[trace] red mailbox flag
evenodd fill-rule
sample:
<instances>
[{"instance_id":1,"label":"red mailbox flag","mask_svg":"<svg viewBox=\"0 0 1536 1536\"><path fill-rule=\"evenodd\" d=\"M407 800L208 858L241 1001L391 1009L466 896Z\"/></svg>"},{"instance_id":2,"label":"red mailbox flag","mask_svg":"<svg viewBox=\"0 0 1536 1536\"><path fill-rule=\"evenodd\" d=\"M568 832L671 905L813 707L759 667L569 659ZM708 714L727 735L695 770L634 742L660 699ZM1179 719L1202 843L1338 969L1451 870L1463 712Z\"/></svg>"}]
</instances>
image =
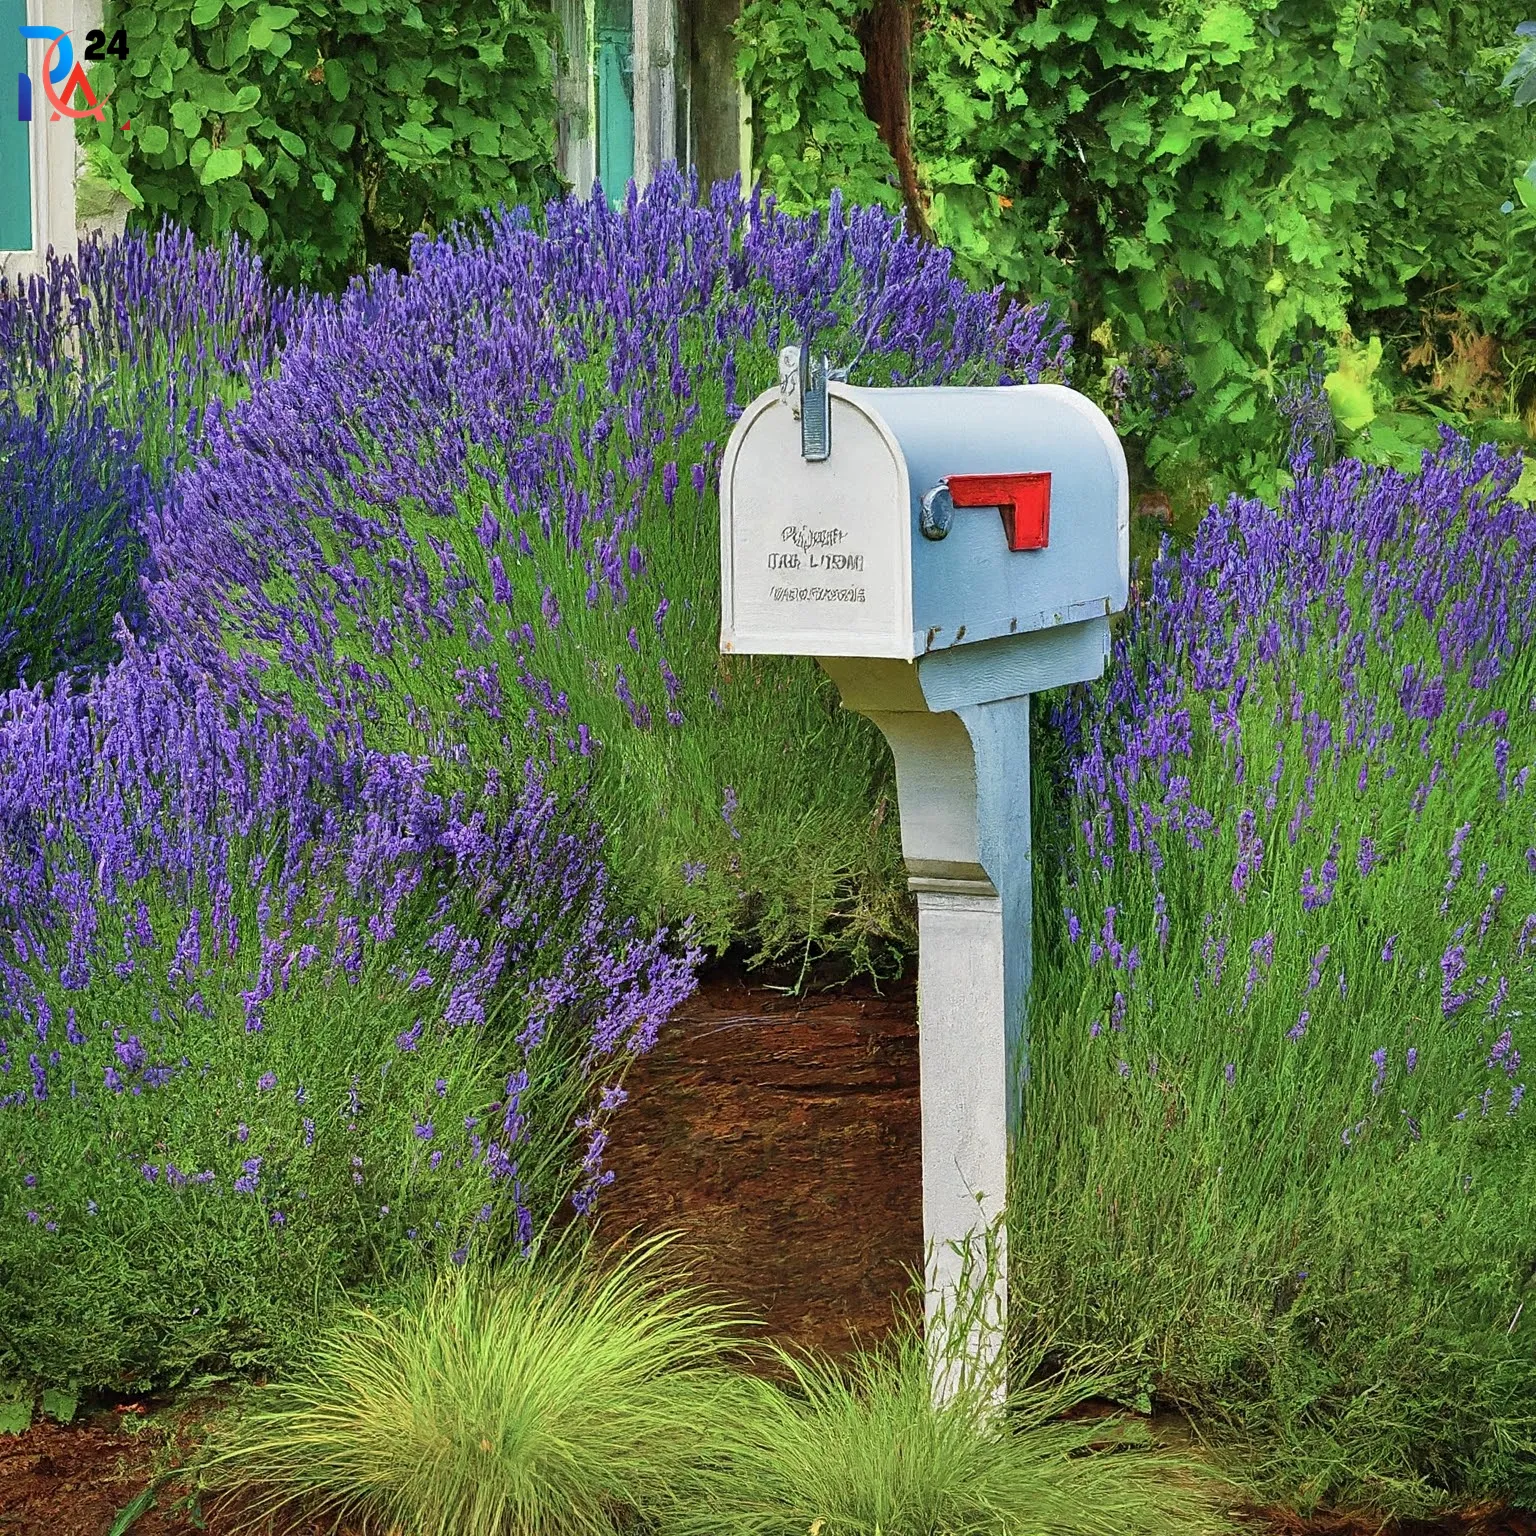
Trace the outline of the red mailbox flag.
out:
<instances>
[{"instance_id":1,"label":"red mailbox flag","mask_svg":"<svg viewBox=\"0 0 1536 1536\"><path fill-rule=\"evenodd\" d=\"M1049 534L1050 472L1019 472L1002 474L957 474L944 478L955 507L971 508L996 506L1002 515L1010 551L1047 548Z\"/></svg>"}]
</instances>

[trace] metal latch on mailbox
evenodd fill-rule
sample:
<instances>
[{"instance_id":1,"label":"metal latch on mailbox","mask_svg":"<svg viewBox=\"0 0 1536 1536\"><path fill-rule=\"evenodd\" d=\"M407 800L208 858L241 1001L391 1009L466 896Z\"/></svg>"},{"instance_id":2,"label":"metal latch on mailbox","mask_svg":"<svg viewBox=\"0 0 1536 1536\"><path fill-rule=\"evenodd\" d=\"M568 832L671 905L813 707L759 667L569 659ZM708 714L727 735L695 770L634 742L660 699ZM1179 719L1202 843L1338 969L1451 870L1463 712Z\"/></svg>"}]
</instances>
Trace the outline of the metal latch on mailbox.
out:
<instances>
[{"instance_id":1,"label":"metal latch on mailbox","mask_svg":"<svg viewBox=\"0 0 1536 1536\"><path fill-rule=\"evenodd\" d=\"M932 541L947 537L956 508L997 508L1003 519L1009 550L1018 551L1048 547L1051 472L1019 472L994 474L958 474L947 476L921 498L920 522L921 534Z\"/></svg>"}]
</instances>

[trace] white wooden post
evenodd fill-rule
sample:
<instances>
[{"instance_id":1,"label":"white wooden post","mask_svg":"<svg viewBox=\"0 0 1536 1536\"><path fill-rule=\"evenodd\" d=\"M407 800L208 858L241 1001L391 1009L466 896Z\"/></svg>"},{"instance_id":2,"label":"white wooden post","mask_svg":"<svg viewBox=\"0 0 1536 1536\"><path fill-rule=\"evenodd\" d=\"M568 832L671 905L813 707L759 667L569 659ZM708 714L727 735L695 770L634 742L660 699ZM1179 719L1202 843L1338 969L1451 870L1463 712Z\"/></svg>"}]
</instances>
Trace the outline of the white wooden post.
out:
<instances>
[{"instance_id":1,"label":"white wooden post","mask_svg":"<svg viewBox=\"0 0 1536 1536\"><path fill-rule=\"evenodd\" d=\"M1008 1166L1020 1125L1026 1048L1025 1014L1031 967L1031 848L1029 794L1029 697L1025 695L937 711L924 695L915 667L901 661L822 657L821 664L837 684L845 706L871 718L890 743L896 767L903 853L919 913L919 1041L927 1335L939 1397L948 1397L971 1374L1001 1398L1007 1321L1006 1204Z\"/></svg>"}]
</instances>

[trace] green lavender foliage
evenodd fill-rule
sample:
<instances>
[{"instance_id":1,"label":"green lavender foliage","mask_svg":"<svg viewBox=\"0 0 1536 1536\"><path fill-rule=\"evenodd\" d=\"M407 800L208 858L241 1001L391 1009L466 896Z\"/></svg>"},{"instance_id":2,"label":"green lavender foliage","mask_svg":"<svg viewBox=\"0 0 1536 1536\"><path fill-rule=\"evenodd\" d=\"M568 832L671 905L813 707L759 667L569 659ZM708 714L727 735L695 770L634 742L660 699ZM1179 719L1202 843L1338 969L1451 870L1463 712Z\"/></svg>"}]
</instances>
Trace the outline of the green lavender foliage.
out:
<instances>
[{"instance_id":1,"label":"green lavender foliage","mask_svg":"<svg viewBox=\"0 0 1536 1536\"><path fill-rule=\"evenodd\" d=\"M1247 1462L1257 1492L1305 1508L1332 1503L1407 1516L1494 1498L1527 1504L1536 1493L1536 1422L1532 1352L1536 1148L1522 1065L1536 1005L1536 669L1531 658L1533 518L1505 500L1519 465L1449 446L1413 478L1366 476L1355 463L1303 476L1277 511L1242 502L1212 513L1193 548L1159 561L1106 683L1056 710L1066 743L1041 744L1062 771L1039 784L1043 932L1032 1021L1032 1084L1010 1212L1017 1304L1064 1347L1092 1342L1140 1353L1143 1393L1181 1404Z\"/></svg>"}]
</instances>

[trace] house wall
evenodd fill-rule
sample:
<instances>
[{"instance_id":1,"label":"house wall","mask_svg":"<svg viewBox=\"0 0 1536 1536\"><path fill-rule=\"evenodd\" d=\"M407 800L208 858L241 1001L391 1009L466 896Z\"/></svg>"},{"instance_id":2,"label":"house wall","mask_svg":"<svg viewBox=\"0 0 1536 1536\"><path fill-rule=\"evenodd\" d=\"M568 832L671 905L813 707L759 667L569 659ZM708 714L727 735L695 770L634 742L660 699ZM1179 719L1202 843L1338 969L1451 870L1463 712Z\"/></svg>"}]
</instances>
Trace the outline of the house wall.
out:
<instances>
[{"instance_id":1,"label":"house wall","mask_svg":"<svg viewBox=\"0 0 1536 1536\"><path fill-rule=\"evenodd\" d=\"M735 46L731 31L740 13L741 0L628 0L632 31L633 97L632 164L635 181L643 187L661 165L674 161L697 170L702 186L740 174L744 188L750 184L750 105L735 76ZM558 77L557 165L579 196L589 194L595 176L603 179L605 192L616 202L622 199L627 174L603 174L612 154L603 147L601 63L595 55L594 28L598 5L612 6L613 0L554 0L566 47Z\"/></svg>"}]
</instances>

